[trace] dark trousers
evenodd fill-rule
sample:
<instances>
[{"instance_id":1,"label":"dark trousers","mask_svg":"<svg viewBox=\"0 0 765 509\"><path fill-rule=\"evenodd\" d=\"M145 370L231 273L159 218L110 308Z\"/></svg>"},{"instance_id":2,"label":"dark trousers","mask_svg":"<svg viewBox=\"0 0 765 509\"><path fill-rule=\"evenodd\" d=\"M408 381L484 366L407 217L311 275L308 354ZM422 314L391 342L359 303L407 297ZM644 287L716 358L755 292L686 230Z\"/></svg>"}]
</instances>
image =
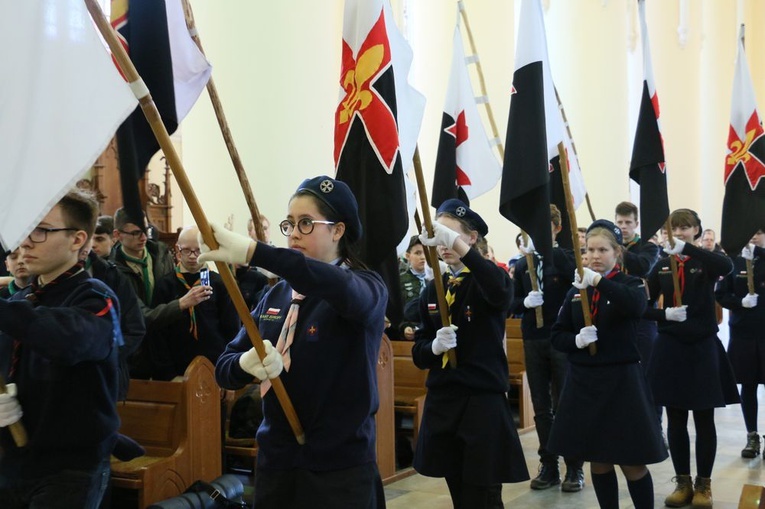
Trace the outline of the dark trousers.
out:
<instances>
[{"instance_id":1,"label":"dark trousers","mask_svg":"<svg viewBox=\"0 0 765 509\"><path fill-rule=\"evenodd\" d=\"M535 417L536 430L539 441L538 452L542 463L549 464L557 464L558 456L549 452L547 448L547 444L554 418L567 367L567 355L553 348L549 339L542 340L524 340L524 347L525 364Z\"/></svg>"},{"instance_id":2,"label":"dark trousers","mask_svg":"<svg viewBox=\"0 0 765 509\"><path fill-rule=\"evenodd\" d=\"M6 509L98 509L110 477L110 466L107 459L98 467L90 471L65 470L39 479L29 480L11 480L0 478L0 506Z\"/></svg>"},{"instance_id":3,"label":"dark trousers","mask_svg":"<svg viewBox=\"0 0 765 509\"><path fill-rule=\"evenodd\" d=\"M370 463L365 465L337 471L316 472L303 469L277 470L257 469L255 476L254 497L253 509L344 509L348 508L361 509L385 509L384 491L376 463Z\"/></svg>"}]
</instances>

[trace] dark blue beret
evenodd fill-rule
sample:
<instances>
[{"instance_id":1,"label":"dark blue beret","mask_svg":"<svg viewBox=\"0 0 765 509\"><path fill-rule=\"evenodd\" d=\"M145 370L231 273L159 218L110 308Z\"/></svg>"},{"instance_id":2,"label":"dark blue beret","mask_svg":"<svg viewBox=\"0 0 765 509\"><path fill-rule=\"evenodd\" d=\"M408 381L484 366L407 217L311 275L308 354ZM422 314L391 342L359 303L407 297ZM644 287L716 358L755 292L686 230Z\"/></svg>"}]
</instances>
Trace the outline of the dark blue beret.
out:
<instances>
[{"instance_id":1,"label":"dark blue beret","mask_svg":"<svg viewBox=\"0 0 765 509\"><path fill-rule=\"evenodd\" d=\"M592 229L600 227L605 229L613 233L615 237L616 241L619 245L623 245L623 236L620 228L610 221L605 219L598 219L591 224L587 229L588 234Z\"/></svg>"},{"instance_id":2,"label":"dark blue beret","mask_svg":"<svg viewBox=\"0 0 765 509\"><path fill-rule=\"evenodd\" d=\"M362 226L360 221L357 201L353 193L345 182L339 181L325 175L321 175L313 178L304 180L299 186L296 192L307 191L326 204L335 214L338 221L346 225L345 235L350 242L356 242L362 235Z\"/></svg>"},{"instance_id":3,"label":"dark blue beret","mask_svg":"<svg viewBox=\"0 0 765 509\"><path fill-rule=\"evenodd\" d=\"M473 211L464 203L461 200L453 198L445 201L441 204L437 210L437 215L444 213L450 214L466 222L472 230L476 231L484 237L488 234L488 226L484 221L477 213Z\"/></svg>"}]
</instances>

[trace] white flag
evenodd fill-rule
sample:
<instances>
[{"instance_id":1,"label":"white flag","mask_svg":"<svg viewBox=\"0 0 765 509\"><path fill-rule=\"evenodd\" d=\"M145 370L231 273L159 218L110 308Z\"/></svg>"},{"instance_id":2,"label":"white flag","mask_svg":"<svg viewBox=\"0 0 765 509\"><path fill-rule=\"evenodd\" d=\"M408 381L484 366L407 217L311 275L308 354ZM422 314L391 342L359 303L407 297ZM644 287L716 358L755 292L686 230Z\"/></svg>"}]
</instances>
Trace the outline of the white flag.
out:
<instances>
[{"instance_id":1,"label":"white flag","mask_svg":"<svg viewBox=\"0 0 765 509\"><path fill-rule=\"evenodd\" d=\"M98 36L82 0L44 0L30 1L0 0L0 11L7 14L0 19L0 66L5 74L0 86L0 182L0 241L5 249L16 248L25 237L88 169L107 146L117 128L136 106L137 101L116 68Z\"/></svg>"}]
</instances>

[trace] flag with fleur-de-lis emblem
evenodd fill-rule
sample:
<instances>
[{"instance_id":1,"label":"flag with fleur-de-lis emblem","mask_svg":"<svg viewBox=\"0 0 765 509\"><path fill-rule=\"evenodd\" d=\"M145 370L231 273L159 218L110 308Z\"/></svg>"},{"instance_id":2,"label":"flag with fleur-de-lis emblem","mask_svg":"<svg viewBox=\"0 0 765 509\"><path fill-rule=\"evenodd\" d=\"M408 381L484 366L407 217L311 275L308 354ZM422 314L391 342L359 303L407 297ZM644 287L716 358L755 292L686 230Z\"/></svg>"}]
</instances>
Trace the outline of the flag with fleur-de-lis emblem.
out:
<instances>
[{"instance_id":1,"label":"flag with fleur-de-lis emblem","mask_svg":"<svg viewBox=\"0 0 765 509\"><path fill-rule=\"evenodd\" d=\"M408 217L404 178L404 170L411 166L424 109L424 99L407 81L413 52L396 27L388 0L347 0L345 4L342 49L342 66L340 76L340 97L335 114L334 155L337 179L347 183L357 198L363 231L360 252L362 260L385 278L392 300L400 297L396 248L408 231ZM394 324L401 313L400 304L395 302L388 315Z\"/></svg>"},{"instance_id":2,"label":"flag with fleur-de-lis emblem","mask_svg":"<svg viewBox=\"0 0 765 509\"><path fill-rule=\"evenodd\" d=\"M746 58L743 43L739 39L734 79L729 133L727 142L728 152L725 157L724 173L725 193L722 210L721 233L720 243L724 250L732 256L737 255L759 229L765 228L765 163L765 134L756 104L755 93Z\"/></svg>"}]
</instances>

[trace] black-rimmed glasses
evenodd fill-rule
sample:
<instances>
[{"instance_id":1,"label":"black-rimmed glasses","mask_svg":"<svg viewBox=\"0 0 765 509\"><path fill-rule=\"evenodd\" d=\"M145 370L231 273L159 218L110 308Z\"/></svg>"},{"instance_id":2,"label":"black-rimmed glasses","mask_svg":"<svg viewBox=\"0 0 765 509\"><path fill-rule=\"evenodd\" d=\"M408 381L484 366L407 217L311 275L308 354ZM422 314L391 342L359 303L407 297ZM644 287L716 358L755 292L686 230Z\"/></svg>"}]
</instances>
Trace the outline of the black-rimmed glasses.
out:
<instances>
[{"instance_id":1,"label":"black-rimmed glasses","mask_svg":"<svg viewBox=\"0 0 765 509\"><path fill-rule=\"evenodd\" d=\"M179 252L184 256L189 256L193 254L194 256L199 257L201 253L201 249L180 248L179 247Z\"/></svg>"},{"instance_id":2,"label":"black-rimmed glasses","mask_svg":"<svg viewBox=\"0 0 765 509\"><path fill-rule=\"evenodd\" d=\"M130 232L122 230L118 230L121 234L129 235L136 239L140 238L143 235L147 235L147 234L144 230L138 229L136 230L130 231Z\"/></svg>"},{"instance_id":3,"label":"black-rimmed glasses","mask_svg":"<svg viewBox=\"0 0 765 509\"><path fill-rule=\"evenodd\" d=\"M31 242L36 243L42 243L46 241L48 233L53 233L61 231L77 231L80 229L71 227L53 228L37 227L32 230L28 236Z\"/></svg>"},{"instance_id":4,"label":"black-rimmed glasses","mask_svg":"<svg viewBox=\"0 0 765 509\"><path fill-rule=\"evenodd\" d=\"M316 220L309 218L303 218L297 221L297 226L299 232L304 235L308 235L312 233L316 224L334 225L336 222L321 220ZM290 236L293 232L296 224L286 218L279 225L281 233L285 236Z\"/></svg>"}]
</instances>

